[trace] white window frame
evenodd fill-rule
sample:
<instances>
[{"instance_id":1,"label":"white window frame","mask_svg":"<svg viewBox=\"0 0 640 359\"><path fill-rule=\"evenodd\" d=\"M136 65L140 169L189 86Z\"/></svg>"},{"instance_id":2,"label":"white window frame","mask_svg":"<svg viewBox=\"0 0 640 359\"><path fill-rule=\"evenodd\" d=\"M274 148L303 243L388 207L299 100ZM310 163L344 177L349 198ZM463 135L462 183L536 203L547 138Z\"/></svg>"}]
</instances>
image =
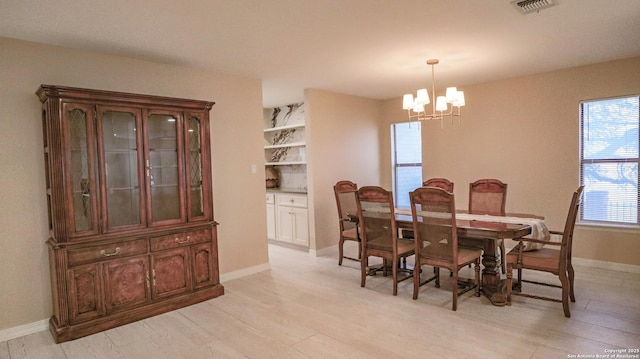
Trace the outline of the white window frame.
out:
<instances>
[{"instance_id":1,"label":"white window frame","mask_svg":"<svg viewBox=\"0 0 640 359\"><path fill-rule=\"evenodd\" d=\"M609 98L581 101L579 108L579 138L580 142L579 151L579 163L580 173L579 177L580 185L585 185L585 165L596 164L635 164L640 170L640 156L632 157L625 157L619 156L608 158L585 159L585 142L589 141L584 138L589 135L589 128L590 124L588 120L589 115L585 113L585 105L614 100L635 99L640 102L640 97L637 95L628 95ZM635 223L630 221L604 219L585 218L585 212L596 209L604 209L601 204L590 206L595 200L595 193L590 195L589 190L586 186L583 203L580 209L578 224L589 225L640 229L640 191L637 191L635 200L636 210L636 219ZM640 184L640 171L638 171L636 181ZM606 207L608 211L611 204L607 202ZM640 114L635 114L638 118L640 123ZM636 152L640 152L640 147Z\"/></svg>"},{"instance_id":2,"label":"white window frame","mask_svg":"<svg viewBox=\"0 0 640 359\"><path fill-rule=\"evenodd\" d=\"M421 168L420 183L416 185L416 188L420 186L422 182L422 135L421 133L422 129L420 121L414 121L410 122L400 122L391 124L391 131L392 171L392 180L394 203L397 208L408 209L410 205L404 206L402 205L403 201L398 196L405 196L408 200L408 192L398 190L399 179L398 178L398 168L418 167ZM419 133L420 137L420 162L402 163L398 163L396 140L396 125L408 125L412 127L415 126L415 130Z\"/></svg>"}]
</instances>

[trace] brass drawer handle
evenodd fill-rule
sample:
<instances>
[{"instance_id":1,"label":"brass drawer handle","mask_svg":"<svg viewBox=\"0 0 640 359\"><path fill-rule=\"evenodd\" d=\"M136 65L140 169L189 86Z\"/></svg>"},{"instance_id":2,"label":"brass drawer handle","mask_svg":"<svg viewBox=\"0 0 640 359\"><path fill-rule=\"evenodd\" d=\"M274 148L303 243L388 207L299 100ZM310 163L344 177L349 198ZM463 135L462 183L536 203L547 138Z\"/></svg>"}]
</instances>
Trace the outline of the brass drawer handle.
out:
<instances>
[{"instance_id":1,"label":"brass drawer handle","mask_svg":"<svg viewBox=\"0 0 640 359\"><path fill-rule=\"evenodd\" d=\"M100 250L99 254L105 257L108 257L116 255L120 252L120 247L116 247L114 252L108 253L104 250Z\"/></svg>"},{"instance_id":2,"label":"brass drawer handle","mask_svg":"<svg viewBox=\"0 0 640 359\"><path fill-rule=\"evenodd\" d=\"M183 244L189 242L190 240L190 236L186 236L186 238L182 240L178 237L175 238L175 242L179 244Z\"/></svg>"}]
</instances>

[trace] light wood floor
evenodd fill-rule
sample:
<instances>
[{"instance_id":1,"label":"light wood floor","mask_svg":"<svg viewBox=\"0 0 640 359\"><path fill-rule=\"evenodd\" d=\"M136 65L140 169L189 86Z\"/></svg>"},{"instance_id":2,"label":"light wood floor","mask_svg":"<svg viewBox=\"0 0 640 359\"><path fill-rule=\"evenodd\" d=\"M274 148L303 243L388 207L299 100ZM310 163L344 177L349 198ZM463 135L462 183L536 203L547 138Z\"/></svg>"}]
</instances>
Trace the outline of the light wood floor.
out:
<instances>
[{"instance_id":1,"label":"light wood floor","mask_svg":"<svg viewBox=\"0 0 640 359\"><path fill-rule=\"evenodd\" d=\"M431 284L422 287L418 301L411 300L412 282L400 282L398 297L391 296L390 277L369 277L366 288L359 287L360 277L357 262L346 261L342 267L337 266L337 256L314 258L301 251L270 245L271 270L223 283L227 293L219 298L73 341L56 345L47 331L0 343L0 358L289 358L568 358L569 354L602 355L609 349L640 349L640 274L635 274L577 266L576 289L577 302L571 305L572 319L563 317L562 304L517 297L511 307L494 307L484 297L476 298L471 292L460 297L457 312L451 311L450 277L443 275L443 285L439 290ZM545 279L550 277L530 274L527 278ZM550 291L543 287L537 293ZM524 284L532 291L536 287Z\"/></svg>"}]
</instances>

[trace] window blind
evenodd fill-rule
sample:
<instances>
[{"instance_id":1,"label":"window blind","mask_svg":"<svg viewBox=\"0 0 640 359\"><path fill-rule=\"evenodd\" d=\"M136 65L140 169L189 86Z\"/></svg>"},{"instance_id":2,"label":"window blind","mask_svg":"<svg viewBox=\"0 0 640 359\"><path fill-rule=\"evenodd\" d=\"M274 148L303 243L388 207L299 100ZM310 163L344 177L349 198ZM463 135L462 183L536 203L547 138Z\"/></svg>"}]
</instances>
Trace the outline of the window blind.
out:
<instances>
[{"instance_id":1,"label":"window blind","mask_svg":"<svg viewBox=\"0 0 640 359\"><path fill-rule=\"evenodd\" d=\"M579 221L584 222L629 225L638 225L640 199L638 189L639 175L638 171L640 163L639 156L640 151L639 144L640 134L639 130L640 116L638 95L601 100L585 101L580 104L580 183L585 186L585 194Z\"/></svg>"},{"instance_id":2,"label":"window blind","mask_svg":"<svg viewBox=\"0 0 640 359\"><path fill-rule=\"evenodd\" d=\"M410 208L409 197L409 192L422 185L422 153L421 126L419 122L407 122L403 123L392 124L393 167L393 184L394 202L396 207L406 209Z\"/></svg>"}]
</instances>

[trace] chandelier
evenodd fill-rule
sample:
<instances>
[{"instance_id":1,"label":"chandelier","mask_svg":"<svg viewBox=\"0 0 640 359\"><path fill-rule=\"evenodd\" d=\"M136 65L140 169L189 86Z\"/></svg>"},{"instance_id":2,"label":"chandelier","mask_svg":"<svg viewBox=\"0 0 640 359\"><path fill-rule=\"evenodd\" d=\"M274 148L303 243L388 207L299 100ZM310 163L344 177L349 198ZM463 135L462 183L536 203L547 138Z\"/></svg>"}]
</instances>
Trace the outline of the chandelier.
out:
<instances>
[{"instance_id":1,"label":"chandelier","mask_svg":"<svg viewBox=\"0 0 640 359\"><path fill-rule=\"evenodd\" d=\"M463 91L458 91L456 87L448 87L444 96L435 96L435 75L434 66L439 63L439 59L430 59L425 62L431 66L432 74L432 93L433 99L430 99L427 89L421 89L417 91L415 99L412 94L405 94L403 97L403 109L407 110L408 117L410 121L417 120L423 121L428 120L442 120L446 117L461 116L460 107L465 106L465 100ZM424 105L432 104L432 109L431 113L426 113Z\"/></svg>"}]
</instances>

